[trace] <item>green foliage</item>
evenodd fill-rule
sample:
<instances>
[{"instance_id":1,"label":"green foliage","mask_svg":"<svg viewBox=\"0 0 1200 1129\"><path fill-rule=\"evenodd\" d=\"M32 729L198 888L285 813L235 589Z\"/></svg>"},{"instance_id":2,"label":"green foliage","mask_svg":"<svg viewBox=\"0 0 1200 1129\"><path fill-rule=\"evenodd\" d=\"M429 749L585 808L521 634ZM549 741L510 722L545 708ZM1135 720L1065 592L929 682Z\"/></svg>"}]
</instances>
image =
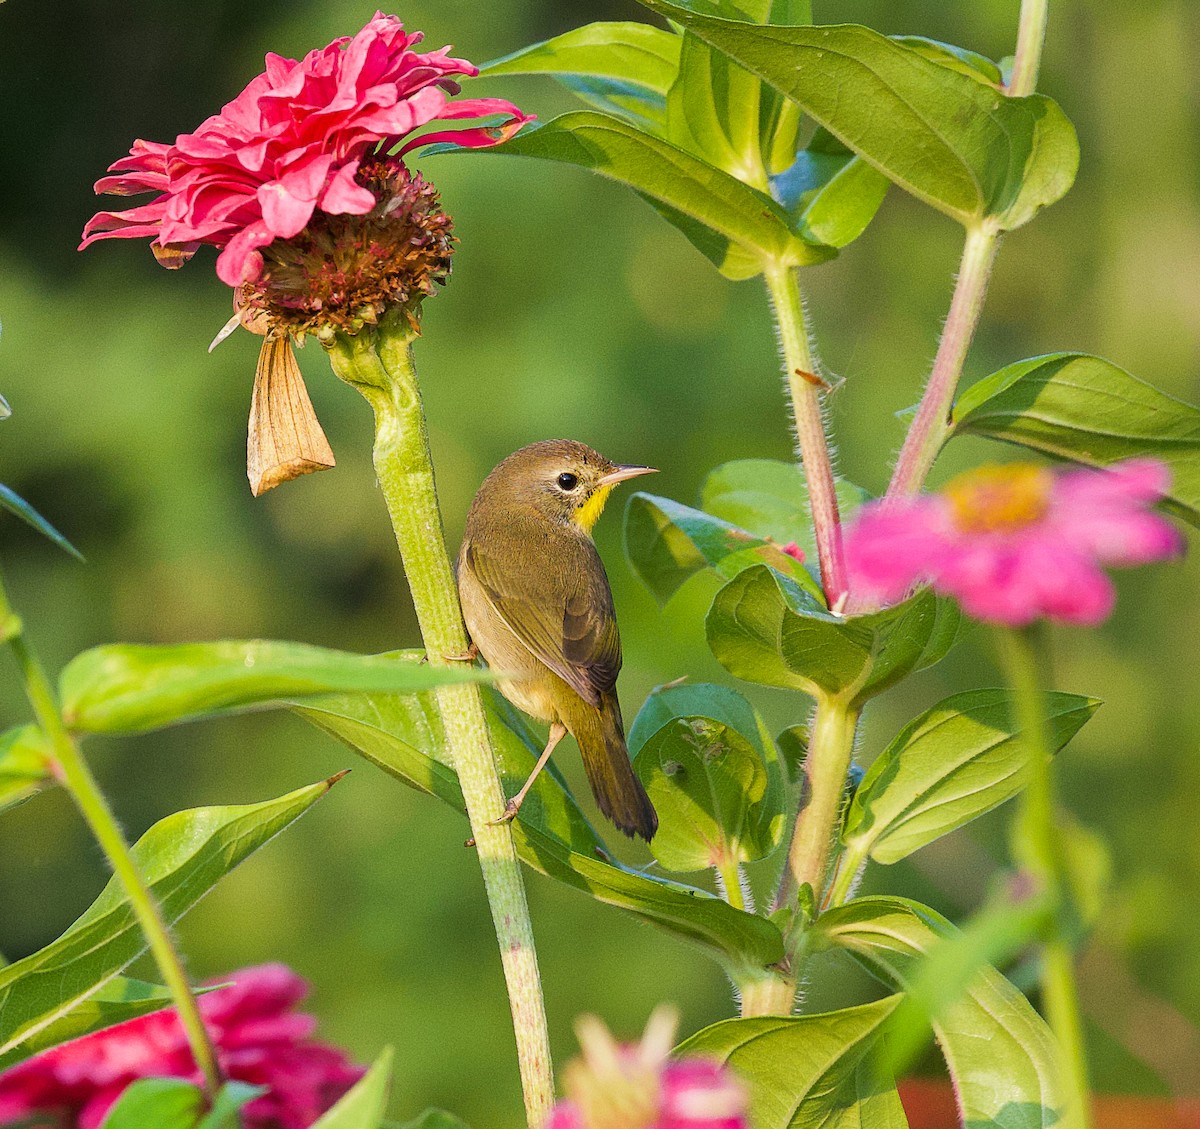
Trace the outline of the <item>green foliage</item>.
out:
<instances>
[{"instance_id":1,"label":"green foliage","mask_svg":"<svg viewBox=\"0 0 1200 1129\"><path fill-rule=\"evenodd\" d=\"M697 943L728 966L767 967L783 957L782 938L774 923L738 910L704 890L627 868L612 860L552 767L540 775L512 826L518 855L529 867ZM357 694L296 702L300 715L335 736L404 783L464 810L456 778L449 765L444 732L431 695L396 697ZM495 698L490 705L492 738L505 788L515 789L530 772L542 747L508 709Z\"/></svg>"},{"instance_id":2,"label":"green foliage","mask_svg":"<svg viewBox=\"0 0 1200 1129\"><path fill-rule=\"evenodd\" d=\"M779 90L897 185L968 226L988 219L1004 230L1022 226L1041 208L1060 199L1071 186L1078 163L1078 146L1073 127L1054 101L1039 95L1012 99L961 68L930 59L927 49L916 50L855 24L808 27L762 26L707 14L699 4L672 3L667 0L640 0L648 9L673 20Z\"/></svg>"},{"instance_id":3,"label":"green foliage","mask_svg":"<svg viewBox=\"0 0 1200 1129\"><path fill-rule=\"evenodd\" d=\"M994 969L979 969L963 994L946 1006L934 1022L934 1031L954 1083L965 1126L998 1124L1013 1129L1044 1129L1060 1119L1063 1103L1056 1050L1049 1029L1020 992ZM945 937L954 935L953 927L932 910L902 898L867 897L821 914L814 928L821 942L846 951L887 985L907 990L919 973L925 956Z\"/></svg>"},{"instance_id":4,"label":"green foliage","mask_svg":"<svg viewBox=\"0 0 1200 1129\"><path fill-rule=\"evenodd\" d=\"M857 791L846 815L842 839L856 858L891 864L999 805L1021 790L1028 758L1026 747L1012 720L1012 694L1002 689L980 689L951 696L910 722L872 764ZM1100 706L1098 699L1063 693L1046 694L1048 739L1055 750L1063 748Z\"/></svg>"},{"instance_id":5,"label":"green foliage","mask_svg":"<svg viewBox=\"0 0 1200 1129\"><path fill-rule=\"evenodd\" d=\"M446 1111L432 1108L425 1111L414 1120L405 1123L397 1129L467 1129L466 1124L458 1118Z\"/></svg>"},{"instance_id":6,"label":"green foliage","mask_svg":"<svg viewBox=\"0 0 1200 1129\"><path fill-rule=\"evenodd\" d=\"M829 612L797 584L761 565L742 572L720 590L707 616L707 637L714 655L733 675L748 681L798 690L811 695L839 696L852 705L859 705L916 669L924 668L941 659L952 643L957 626L957 612L925 590L897 606L867 615L844 617Z\"/></svg>"},{"instance_id":7,"label":"green foliage","mask_svg":"<svg viewBox=\"0 0 1200 1129\"><path fill-rule=\"evenodd\" d=\"M386 1107L391 1085L393 1054L393 1049L389 1046L382 1051L366 1074L322 1116L313 1124L313 1129L379 1129Z\"/></svg>"},{"instance_id":8,"label":"green foliage","mask_svg":"<svg viewBox=\"0 0 1200 1129\"><path fill-rule=\"evenodd\" d=\"M703 1055L728 1064L751 1088L751 1120L756 1129L898 1129L908 1126L895 1087L871 1056L877 1041L902 997L895 995L873 1003L828 1013L791 1017L764 1017L727 1020L703 1029L679 1046L676 1053Z\"/></svg>"},{"instance_id":9,"label":"green foliage","mask_svg":"<svg viewBox=\"0 0 1200 1129\"><path fill-rule=\"evenodd\" d=\"M39 1034L96 993L144 951L146 945L123 887L114 877L91 906L63 935L45 948L0 970L0 1068L28 1056ZM328 791L329 782L318 783L266 802L246 806L201 808L174 813L152 826L133 848L134 858L154 894L168 923L176 921L226 874L291 823ZM106 1019L103 1009L96 1008L97 1019Z\"/></svg>"},{"instance_id":10,"label":"green foliage","mask_svg":"<svg viewBox=\"0 0 1200 1129\"><path fill-rule=\"evenodd\" d=\"M784 831L786 797L783 774L773 742L761 718L741 695L725 687L702 683L656 689L647 699L629 732L629 748L635 767L660 817L660 827L649 848L665 870L688 872L713 867L726 873L737 864L763 858L776 848Z\"/></svg>"},{"instance_id":11,"label":"green foliage","mask_svg":"<svg viewBox=\"0 0 1200 1129\"><path fill-rule=\"evenodd\" d=\"M1172 482L1163 505L1193 525L1200 525L1200 410L1163 392L1104 359L1080 353L1056 353L1015 363L974 384L961 395L953 414L954 431L988 436L1090 466L1105 466L1129 457L1159 458L1171 468Z\"/></svg>"},{"instance_id":12,"label":"green foliage","mask_svg":"<svg viewBox=\"0 0 1200 1129\"><path fill-rule=\"evenodd\" d=\"M0 484L0 507L17 516L57 546L83 563L84 557L56 528L28 503L7 486Z\"/></svg>"},{"instance_id":13,"label":"green foliage","mask_svg":"<svg viewBox=\"0 0 1200 1129\"><path fill-rule=\"evenodd\" d=\"M239 1111L245 1105L264 1092L266 1088L236 1081L225 1083L210 1107L202 1091L193 1084L178 1078L151 1078L137 1079L124 1090L101 1124L101 1129L240 1129Z\"/></svg>"},{"instance_id":14,"label":"green foliage","mask_svg":"<svg viewBox=\"0 0 1200 1129\"><path fill-rule=\"evenodd\" d=\"M345 691L382 691L415 692L450 683L487 677L463 664L452 668L400 662L388 656L363 656L290 642L226 641L165 646L105 645L79 654L61 673L60 692L64 721L73 730L88 732L140 732L192 719L266 707L297 697Z\"/></svg>"},{"instance_id":15,"label":"green foliage","mask_svg":"<svg viewBox=\"0 0 1200 1129\"><path fill-rule=\"evenodd\" d=\"M31 723L7 730L0 737L0 811L23 802L51 781L50 768L51 747L40 728Z\"/></svg>"}]
</instances>

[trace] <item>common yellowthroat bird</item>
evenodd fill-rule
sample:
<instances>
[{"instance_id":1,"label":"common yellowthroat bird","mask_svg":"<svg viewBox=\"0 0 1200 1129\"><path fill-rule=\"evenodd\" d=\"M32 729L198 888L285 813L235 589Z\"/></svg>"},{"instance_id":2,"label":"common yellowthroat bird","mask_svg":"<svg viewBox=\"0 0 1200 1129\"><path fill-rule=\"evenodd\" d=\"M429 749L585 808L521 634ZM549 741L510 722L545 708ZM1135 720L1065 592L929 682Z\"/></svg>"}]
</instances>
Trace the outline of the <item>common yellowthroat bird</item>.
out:
<instances>
[{"instance_id":1,"label":"common yellowthroat bird","mask_svg":"<svg viewBox=\"0 0 1200 1129\"><path fill-rule=\"evenodd\" d=\"M503 820L511 820L559 741L570 731L577 741L592 791L603 814L625 833L651 840L658 826L657 814L631 764L615 687L623 658L609 581L590 534L615 484L651 472L654 468L614 464L583 443L555 439L524 447L501 462L481 485L469 512L456 570L463 614L473 645L502 677L497 687L517 708L551 725L547 744L529 779L507 805Z\"/></svg>"}]
</instances>

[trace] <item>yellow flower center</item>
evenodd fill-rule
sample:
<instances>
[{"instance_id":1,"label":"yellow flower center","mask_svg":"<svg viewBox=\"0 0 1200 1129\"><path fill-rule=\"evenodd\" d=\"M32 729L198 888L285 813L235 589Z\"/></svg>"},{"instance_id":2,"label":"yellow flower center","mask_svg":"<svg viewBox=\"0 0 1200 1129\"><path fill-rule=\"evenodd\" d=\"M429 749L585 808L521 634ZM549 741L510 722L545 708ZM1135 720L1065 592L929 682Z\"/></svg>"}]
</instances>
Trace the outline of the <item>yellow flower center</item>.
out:
<instances>
[{"instance_id":1,"label":"yellow flower center","mask_svg":"<svg viewBox=\"0 0 1200 1129\"><path fill-rule=\"evenodd\" d=\"M954 523L959 530L966 533L997 533L1014 531L1037 522L1045 513L1049 504L1053 483L1053 473L1042 467L1025 462L999 465L988 465L961 474L949 482L942 492L949 502Z\"/></svg>"}]
</instances>

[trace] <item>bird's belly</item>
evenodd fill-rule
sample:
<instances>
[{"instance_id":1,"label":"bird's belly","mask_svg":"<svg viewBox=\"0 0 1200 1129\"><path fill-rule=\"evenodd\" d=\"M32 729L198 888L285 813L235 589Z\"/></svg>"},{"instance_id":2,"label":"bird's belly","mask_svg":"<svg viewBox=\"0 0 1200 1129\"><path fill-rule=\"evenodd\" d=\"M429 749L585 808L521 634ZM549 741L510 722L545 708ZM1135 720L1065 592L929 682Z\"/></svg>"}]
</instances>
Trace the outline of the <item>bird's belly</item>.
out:
<instances>
[{"instance_id":1,"label":"bird's belly","mask_svg":"<svg viewBox=\"0 0 1200 1129\"><path fill-rule=\"evenodd\" d=\"M555 705L555 688L567 685L527 649L495 611L468 569L460 568L459 583L464 619L472 640L494 673L514 676L497 680L497 689L520 710L539 720L550 722L558 719L558 711Z\"/></svg>"}]
</instances>

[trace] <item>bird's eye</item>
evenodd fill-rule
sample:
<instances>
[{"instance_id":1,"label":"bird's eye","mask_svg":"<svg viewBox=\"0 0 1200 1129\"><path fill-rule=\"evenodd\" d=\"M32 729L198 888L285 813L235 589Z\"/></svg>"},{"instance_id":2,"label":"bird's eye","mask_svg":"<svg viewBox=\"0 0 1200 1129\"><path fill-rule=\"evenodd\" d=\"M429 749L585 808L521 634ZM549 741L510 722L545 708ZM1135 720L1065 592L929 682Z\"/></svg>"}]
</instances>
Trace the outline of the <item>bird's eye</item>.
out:
<instances>
[{"instance_id":1,"label":"bird's eye","mask_svg":"<svg viewBox=\"0 0 1200 1129\"><path fill-rule=\"evenodd\" d=\"M578 479L575 474L568 472L563 472L557 478L557 485L564 491L571 491L575 489L578 484Z\"/></svg>"}]
</instances>

